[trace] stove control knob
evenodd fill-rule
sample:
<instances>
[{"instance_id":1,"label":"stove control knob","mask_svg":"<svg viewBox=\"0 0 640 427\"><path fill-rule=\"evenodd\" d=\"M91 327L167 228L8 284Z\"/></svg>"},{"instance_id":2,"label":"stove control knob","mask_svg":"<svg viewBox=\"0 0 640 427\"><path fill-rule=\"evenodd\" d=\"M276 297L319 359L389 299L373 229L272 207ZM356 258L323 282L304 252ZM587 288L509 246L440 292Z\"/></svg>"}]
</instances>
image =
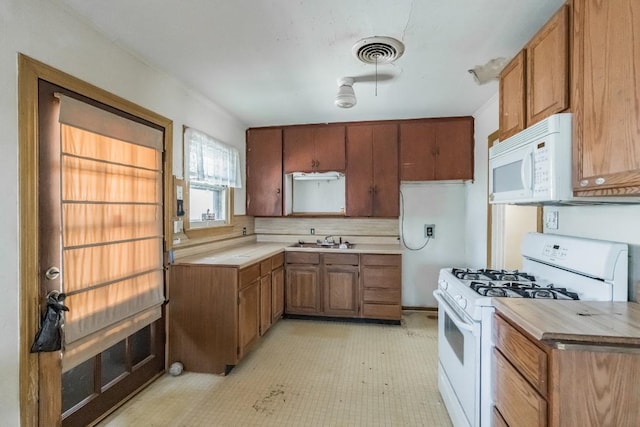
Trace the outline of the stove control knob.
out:
<instances>
[{"instance_id":1,"label":"stove control knob","mask_svg":"<svg viewBox=\"0 0 640 427\"><path fill-rule=\"evenodd\" d=\"M448 282L445 280L441 280L439 281L440 287L441 289L446 290L448 287Z\"/></svg>"},{"instance_id":2,"label":"stove control knob","mask_svg":"<svg viewBox=\"0 0 640 427\"><path fill-rule=\"evenodd\" d=\"M467 307L467 299L463 297L460 295L456 295L455 300L456 298L456 301L461 308L464 309Z\"/></svg>"}]
</instances>

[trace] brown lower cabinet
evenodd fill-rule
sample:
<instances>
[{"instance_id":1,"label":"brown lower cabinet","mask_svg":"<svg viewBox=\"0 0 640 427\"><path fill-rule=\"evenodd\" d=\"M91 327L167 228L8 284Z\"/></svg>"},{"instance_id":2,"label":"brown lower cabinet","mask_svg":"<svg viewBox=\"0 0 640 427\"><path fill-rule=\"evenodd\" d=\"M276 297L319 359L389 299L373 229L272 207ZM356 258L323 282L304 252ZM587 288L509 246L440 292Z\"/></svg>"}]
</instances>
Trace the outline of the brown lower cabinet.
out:
<instances>
[{"instance_id":1,"label":"brown lower cabinet","mask_svg":"<svg viewBox=\"0 0 640 427\"><path fill-rule=\"evenodd\" d=\"M495 426L525 427L530 426L595 426L638 427L640 420L640 382L636 381L640 373L640 349L610 342L601 345L558 342L542 342L527 335L500 315L495 315L494 319L496 327L494 357L495 377L493 419Z\"/></svg>"},{"instance_id":2,"label":"brown lower cabinet","mask_svg":"<svg viewBox=\"0 0 640 427\"><path fill-rule=\"evenodd\" d=\"M342 253L286 252L286 314L292 314L376 319L400 321L401 317L401 255L382 254L378 255Z\"/></svg>"},{"instance_id":3,"label":"brown lower cabinet","mask_svg":"<svg viewBox=\"0 0 640 427\"><path fill-rule=\"evenodd\" d=\"M186 371L225 374L245 356L257 341L282 314L283 282L283 253L243 268L196 264L176 264L171 267L171 285L169 309L169 364L178 361L182 362ZM264 301L272 305L266 309Z\"/></svg>"}]
</instances>

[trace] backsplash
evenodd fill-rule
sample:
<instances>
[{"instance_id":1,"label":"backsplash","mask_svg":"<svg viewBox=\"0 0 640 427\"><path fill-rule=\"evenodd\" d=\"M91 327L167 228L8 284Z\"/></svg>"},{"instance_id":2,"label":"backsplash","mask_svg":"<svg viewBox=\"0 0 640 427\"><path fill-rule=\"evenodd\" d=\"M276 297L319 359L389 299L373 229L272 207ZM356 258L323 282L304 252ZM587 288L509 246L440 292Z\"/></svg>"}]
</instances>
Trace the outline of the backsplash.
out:
<instances>
[{"instance_id":1,"label":"backsplash","mask_svg":"<svg viewBox=\"0 0 640 427\"><path fill-rule=\"evenodd\" d=\"M348 218L289 218L255 218L255 234L298 235L307 235L311 241L314 235L318 237L314 238L321 238L327 235L342 236L373 236L398 237L399 233L399 224L398 219ZM311 233L313 228L314 234Z\"/></svg>"}]
</instances>

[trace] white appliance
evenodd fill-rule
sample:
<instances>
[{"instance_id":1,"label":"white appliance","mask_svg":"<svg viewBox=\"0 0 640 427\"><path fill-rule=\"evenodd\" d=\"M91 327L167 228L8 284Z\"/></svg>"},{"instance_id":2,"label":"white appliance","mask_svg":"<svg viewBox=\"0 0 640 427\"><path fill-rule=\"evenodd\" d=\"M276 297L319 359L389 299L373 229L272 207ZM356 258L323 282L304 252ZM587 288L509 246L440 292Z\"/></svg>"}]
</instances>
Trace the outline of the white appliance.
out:
<instances>
[{"instance_id":1,"label":"white appliance","mask_svg":"<svg viewBox=\"0 0 640 427\"><path fill-rule=\"evenodd\" d=\"M574 197L572 187L572 113L562 113L550 116L513 136L492 146L489 151L489 202L493 204L501 203L522 204L568 204L639 203L640 199L636 197Z\"/></svg>"},{"instance_id":2,"label":"white appliance","mask_svg":"<svg viewBox=\"0 0 640 427\"><path fill-rule=\"evenodd\" d=\"M440 392L455 427L489 427L493 424L491 419L493 370L491 353L493 346L493 298L504 297L570 299L602 301L626 301L628 297L628 245L620 243L538 233L527 234L522 242L523 271L505 271L446 268L440 271L438 289L434 291L439 313L438 348L438 383Z\"/></svg>"}]
</instances>

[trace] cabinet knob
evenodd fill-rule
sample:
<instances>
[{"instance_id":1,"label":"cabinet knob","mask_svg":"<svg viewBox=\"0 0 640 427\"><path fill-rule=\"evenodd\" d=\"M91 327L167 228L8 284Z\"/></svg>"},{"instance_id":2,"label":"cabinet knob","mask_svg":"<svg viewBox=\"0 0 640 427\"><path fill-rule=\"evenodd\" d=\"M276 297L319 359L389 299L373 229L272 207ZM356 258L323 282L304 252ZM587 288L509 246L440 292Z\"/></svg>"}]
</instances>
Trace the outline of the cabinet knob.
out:
<instances>
[{"instance_id":1,"label":"cabinet knob","mask_svg":"<svg viewBox=\"0 0 640 427\"><path fill-rule=\"evenodd\" d=\"M579 185L582 187L586 187L589 183L589 181L585 179L584 179L580 181Z\"/></svg>"},{"instance_id":2,"label":"cabinet knob","mask_svg":"<svg viewBox=\"0 0 640 427\"><path fill-rule=\"evenodd\" d=\"M276 189L276 194L280 194L281 193L281 189L279 188Z\"/></svg>"},{"instance_id":3,"label":"cabinet knob","mask_svg":"<svg viewBox=\"0 0 640 427\"><path fill-rule=\"evenodd\" d=\"M598 177L600 178L596 178L595 183L596 185L600 185L604 184L606 180L604 179L606 178Z\"/></svg>"}]
</instances>

